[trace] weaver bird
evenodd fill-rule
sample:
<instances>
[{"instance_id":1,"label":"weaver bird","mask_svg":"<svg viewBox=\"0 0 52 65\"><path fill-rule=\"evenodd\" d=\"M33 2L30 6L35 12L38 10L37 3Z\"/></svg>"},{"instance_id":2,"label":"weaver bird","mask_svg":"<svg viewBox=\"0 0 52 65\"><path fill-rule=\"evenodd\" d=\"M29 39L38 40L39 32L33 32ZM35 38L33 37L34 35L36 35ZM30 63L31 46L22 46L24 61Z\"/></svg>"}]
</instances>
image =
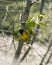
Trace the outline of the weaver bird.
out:
<instances>
[{"instance_id":1,"label":"weaver bird","mask_svg":"<svg viewBox=\"0 0 52 65\"><path fill-rule=\"evenodd\" d=\"M22 40L24 40L28 39L29 35L28 35L27 31L23 30L25 29L21 29L18 31L20 35L19 35Z\"/></svg>"}]
</instances>

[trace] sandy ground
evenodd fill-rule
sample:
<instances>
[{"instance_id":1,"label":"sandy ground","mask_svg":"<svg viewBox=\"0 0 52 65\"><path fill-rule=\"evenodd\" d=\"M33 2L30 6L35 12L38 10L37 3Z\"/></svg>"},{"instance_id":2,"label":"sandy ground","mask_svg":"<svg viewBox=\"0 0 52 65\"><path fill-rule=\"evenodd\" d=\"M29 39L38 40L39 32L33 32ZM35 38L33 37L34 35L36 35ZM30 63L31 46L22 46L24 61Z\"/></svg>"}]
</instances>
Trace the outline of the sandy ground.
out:
<instances>
[{"instance_id":1,"label":"sandy ground","mask_svg":"<svg viewBox=\"0 0 52 65\"><path fill-rule=\"evenodd\" d=\"M15 50L14 46L12 42L12 37L9 37L5 36L4 39L1 35L0 38L0 65L11 65L12 63L15 52ZM39 43L37 43L35 42L32 46L32 48L22 63L19 64L22 65L39 65L41 61L41 60L46 52L47 51L47 47ZM23 48L21 52L20 59L28 48L30 46L25 44L24 44ZM46 57L44 63L43 61L43 65L45 65L45 63L46 63L49 56L51 52L51 50L50 50ZM52 56L48 64L46 65L52 65ZM16 48L18 46L18 42L16 41L15 40Z\"/></svg>"}]
</instances>

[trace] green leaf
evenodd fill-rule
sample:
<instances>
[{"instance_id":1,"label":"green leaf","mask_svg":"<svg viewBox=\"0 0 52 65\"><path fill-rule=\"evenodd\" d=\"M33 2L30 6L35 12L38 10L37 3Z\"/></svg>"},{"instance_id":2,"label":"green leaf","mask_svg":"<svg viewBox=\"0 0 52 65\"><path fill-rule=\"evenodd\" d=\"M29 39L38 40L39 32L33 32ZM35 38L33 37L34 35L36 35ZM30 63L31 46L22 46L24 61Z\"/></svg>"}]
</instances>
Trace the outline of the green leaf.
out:
<instances>
[{"instance_id":1,"label":"green leaf","mask_svg":"<svg viewBox=\"0 0 52 65\"><path fill-rule=\"evenodd\" d=\"M41 15L39 11L38 13L38 19L42 20L43 19L45 14L43 12Z\"/></svg>"},{"instance_id":2,"label":"green leaf","mask_svg":"<svg viewBox=\"0 0 52 65\"><path fill-rule=\"evenodd\" d=\"M31 21L31 19L33 18L29 17L26 22L27 22L27 23Z\"/></svg>"},{"instance_id":3,"label":"green leaf","mask_svg":"<svg viewBox=\"0 0 52 65\"><path fill-rule=\"evenodd\" d=\"M36 23L35 21L35 17L32 17L28 18L28 19L26 23L26 28L28 29L32 29L30 28L35 27Z\"/></svg>"},{"instance_id":4,"label":"green leaf","mask_svg":"<svg viewBox=\"0 0 52 65\"><path fill-rule=\"evenodd\" d=\"M29 30L30 29L35 26L35 22L33 21L34 22L30 22L26 24L26 26Z\"/></svg>"}]
</instances>

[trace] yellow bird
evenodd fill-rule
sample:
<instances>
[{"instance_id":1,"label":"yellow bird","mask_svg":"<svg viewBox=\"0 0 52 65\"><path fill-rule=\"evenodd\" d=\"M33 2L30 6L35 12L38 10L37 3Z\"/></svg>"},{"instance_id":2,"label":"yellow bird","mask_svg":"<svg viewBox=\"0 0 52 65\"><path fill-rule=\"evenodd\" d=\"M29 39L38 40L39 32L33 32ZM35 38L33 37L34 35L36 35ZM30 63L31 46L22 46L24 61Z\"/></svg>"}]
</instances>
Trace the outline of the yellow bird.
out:
<instances>
[{"instance_id":1,"label":"yellow bird","mask_svg":"<svg viewBox=\"0 0 52 65\"><path fill-rule=\"evenodd\" d=\"M24 29L20 29L19 31L20 37L23 41L24 40L28 39L29 35L28 34Z\"/></svg>"}]
</instances>

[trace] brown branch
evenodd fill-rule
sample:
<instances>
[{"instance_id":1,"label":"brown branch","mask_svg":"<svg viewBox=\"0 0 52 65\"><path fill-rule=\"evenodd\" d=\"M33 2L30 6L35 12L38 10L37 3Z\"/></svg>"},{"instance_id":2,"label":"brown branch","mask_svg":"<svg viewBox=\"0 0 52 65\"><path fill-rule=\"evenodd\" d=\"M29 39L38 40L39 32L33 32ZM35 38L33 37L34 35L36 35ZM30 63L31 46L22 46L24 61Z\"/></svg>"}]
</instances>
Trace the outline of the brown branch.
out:
<instances>
[{"instance_id":1,"label":"brown branch","mask_svg":"<svg viewBox=\"0 0 52 65\"><path fill-rule=\"evenodd\" d=\"M21 24L24 29L25 24L24 24L26 21L28 19L31 6L31 1L29 0L27 0L27 2L24 12L22 13L21 20ZM22 47L23 47L23 41L21 39L19 42L19 45L16 51L14 59L18 59L20 55ZM22 42L21 43L21 41L22 41Z\"/></svg>"},{"instance_id":2,"label":"brown branch","mask_svg":"<svg viewBox=\"0 0 52 65\"><path fill-rule=\"evenodd\" d=\"M14 59L17 59L17 61L19 57L22 49L23 43L21 40L18 44L18 47L16 51Z\"/></svg>"},{"instance_id":3,"label":"brown branch","mask_svg":"<svg viewBox=\"0 0 52 65\"><path fill-rule=\"evenodd\" d=\"M27 2L24 12L22 14L21 18L22 24L24 22L25 23L29 16L29 14L31 6L31 0L27 0Z\"/></svg>"},{"instance_id":4,"label":"brown branch","mask_svg":"<svg viewBox=\"0 0 52 65\"><path fill-rule=\"evenodd\" d=\"M46 63L46 65L48 64L52 56L52 51Z\"/></svg>"},{"instance_id":5,"label":"brown branch","mask_svg":"<svg viewBox=\"0 0 52 65\"><path fill-rule=\"evenodd\" d=\"M40 13L41 15L42 13L44 4L45 0L42 0L41 2Z\"/></svg>"},{"instance_id":6,"label":"brown branch","mask_svg":"<svg viewBox=\"0 0 52 65\"><path fill-rule=\"evenodd\" d=\"M37 34L38 34L38 30L40 27L37 23L37 27L36 32L33 37L32 41L30 43L32 46L34 41L35 42ZM27 55L31 49L31 47L29 47L22 58L21 58L20 62L22 62ZM41 4L40 10L41 9L40 13L42 14L43 8L42 8L44 5L44 3L42 1L44 1L44 0L41 1ZM41 21L41 20L40 19L40 21Z\"/></svg>"}]
</instances>

